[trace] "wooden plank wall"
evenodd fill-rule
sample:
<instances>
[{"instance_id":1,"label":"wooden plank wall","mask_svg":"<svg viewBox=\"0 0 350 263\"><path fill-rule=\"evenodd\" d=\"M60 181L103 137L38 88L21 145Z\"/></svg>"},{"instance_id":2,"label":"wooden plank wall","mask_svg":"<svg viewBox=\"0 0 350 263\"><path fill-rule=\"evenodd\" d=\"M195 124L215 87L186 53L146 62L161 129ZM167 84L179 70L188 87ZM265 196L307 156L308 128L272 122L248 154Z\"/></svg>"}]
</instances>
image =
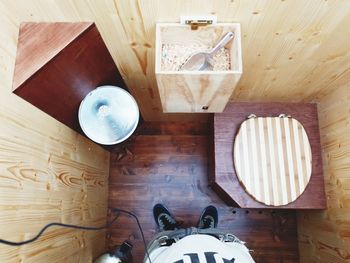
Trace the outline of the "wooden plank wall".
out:
<instances>
[{"instance_id":1,"label":"wooden plank wall","mask_svg":"<svg viewBox=\"0 0 350 263\"><path fill-rule=\"evenodd\" d=\"M169 0L107 0L103 1L89 0L32 1L10 0L0 0L1 35L10 35L12 41L2 45L12 50L20 21L65 21L69 22L84 21L95 21L108 48L127 84L139 103L145 120L166 120L202 118L206 115L190 115L162 114L160 101L154 73L155 41L155 22L178 22L181 15L215 14L220 22L240 22L242 29L243 67L243 76L233 95L232 100L269 101L292 101L297 102L314 100L316 96L323 96L333 89L348 82L350 78L350 48L350 26L350 1L303 0L289 1L271 0L267 1L253 0L190 0L173 1Z\"/></svg>"},{"instance_id":2,"label":"wooden plank wall","mask_svg":"<svg viewBox=\"0 0 350 263\"><path fill-rule=\"evenodd\" d=\"M300 245L303 262L312 262L321 256L325 258L324 262L344 262L349 259L349 216L348 172L349 144L348 105L343 101L350 98L346 86L350 78L350 37L350 2L315 0L306 1L212 0L175 1L165 0L119 0L91 1L79 0L42 1L0 0L0 125L0 168L1 206L0 215L1 237L19 239L31 236L43 223L55 220L76 223L103 222L105 215L105 195L108 160L108 154L10 93L19 24L23 21L71 22L84 21L95 21L118 67L141 107L143 117L147 120L201 119L205 115L184 115L162 114L154 73L155 22L179 22L179 15L214 14L223 22L241 22L242 28L243 63L244 72L239 85L231 99L235 100L268 101L305 101L318 100L336 88L341 87L333 96L322 99L320 112L326 172L330 208L324 213L313 214L309 213L300 214ZM88 233L57 229L51 231L45 242L15 249L1 246L1 263L26 257L28 262L40 262L45 255L49 257L51 262L62 260L62 247L69 262L69 256L73 255L72 262L88 258L102 247L103 233L90 237ZM79 178L84 170L95 183ZM46 253L45 247L51 247L50 254ZM60 239L63 235L71 239Z\"/></svg>"},{"instance_id":3,"label":"wooden plank wall","mask_svg":"<svg viewBox=\"0 0 350 263\"><path fill-rule=\"evenodd\" d=\"M0 238L16 241L21 241L32 237L46 224L50 222L60 222L76 224L97 226L106 223L108 189L109 153L82 136L58 122L15 95L11 93L18 29L18 18L11 20L12 14L4 12L3 2L1 6L0 63L0 212ZM92 258L104 251L105 237L105 231L92 232L80 231L55 227L48 230L44 236L34 243L20 247L11 247L0 244L0 262L75 262L91 262ZM5 3L11 5L11 0Z\"/></svg>"},{"instance_id":4,"label":"wooden plank wall","mask_svg":"<svg viewBox=\"0 0 350 263\"><path fill-rule=\"evenodd\" d=\"M350 261L350 157L350 86L345 86L335 90L329 95L321 100L319 104L319 118L320 124L321 142L323 150L323 157L324 171L328 209L323 212L299 212L298 217L298 227L300 258L302 263L344 263Z\"/></svg>"}]
</instances>

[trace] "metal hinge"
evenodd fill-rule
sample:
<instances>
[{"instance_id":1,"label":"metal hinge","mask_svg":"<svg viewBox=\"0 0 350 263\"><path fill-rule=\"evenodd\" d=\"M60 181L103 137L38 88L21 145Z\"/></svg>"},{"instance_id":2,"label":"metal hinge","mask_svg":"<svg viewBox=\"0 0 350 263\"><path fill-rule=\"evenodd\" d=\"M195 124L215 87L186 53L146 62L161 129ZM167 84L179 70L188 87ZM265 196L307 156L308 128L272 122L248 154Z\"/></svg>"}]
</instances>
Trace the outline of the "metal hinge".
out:
<instances>
[{"instance_id":1,"label":"metal hinge","mask_svg":"<svg viewBox=\"0 0 350 263\"><path fill-rule=\"evenodd\" d=\"M197 30L199 26L203 26L216 24L217 20L217 17L215 16L181 16L180 21L181 19L181 24L191 25L191 30Z\"/></svg>"}]
</instances>

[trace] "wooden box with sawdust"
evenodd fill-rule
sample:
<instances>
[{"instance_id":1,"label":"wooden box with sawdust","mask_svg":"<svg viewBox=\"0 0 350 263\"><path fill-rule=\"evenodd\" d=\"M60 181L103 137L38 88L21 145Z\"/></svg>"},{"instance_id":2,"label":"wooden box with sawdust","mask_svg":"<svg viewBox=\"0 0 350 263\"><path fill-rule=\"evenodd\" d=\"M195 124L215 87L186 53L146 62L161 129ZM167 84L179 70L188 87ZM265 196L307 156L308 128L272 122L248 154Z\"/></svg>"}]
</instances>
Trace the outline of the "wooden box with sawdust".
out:
<instances>
[{"instance_id":1,"label":"wooden box with sawdust","mask_svg":"<svg viewBox=\"0 0 350 263\"><path fill-rule=\"evenodd\" d=\"M164 113L165 112L222 112L230 98L231 95L238 83L242 73L241 39L240 28L240 24L236 23L220 23L213 25L200 26L195 31L188 25L182 25L174 23L159 23L156 27L156 52L155 70L158 87ZM186 67L193 56L199 52L211 52L216 45L231 32L233 33L233 38L226 45L215 52L208 62L209 67L199 67L193 70Z\"/></svg>"}]
</instances>

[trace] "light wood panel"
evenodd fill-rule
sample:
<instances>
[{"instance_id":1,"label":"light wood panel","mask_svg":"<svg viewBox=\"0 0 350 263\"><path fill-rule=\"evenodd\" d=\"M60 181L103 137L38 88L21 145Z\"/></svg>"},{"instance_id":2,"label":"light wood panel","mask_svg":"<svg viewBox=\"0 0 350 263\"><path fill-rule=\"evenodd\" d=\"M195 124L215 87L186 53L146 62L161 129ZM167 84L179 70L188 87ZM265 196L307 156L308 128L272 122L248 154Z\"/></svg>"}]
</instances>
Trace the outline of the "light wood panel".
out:
<instances>
[{"instance_id":1,"label":"light wood panel","mask_svg":"<svg viewBox=\"0 0 350 263\"><path fill-rule=\"evenodd\" d=\"M286 205L294 201L303 193L309 182L311 176L312 158L310 145L308 137L304 128L300 122L293 118L287 117L252 117L242 123L234 140L234 145L233 156L236 173L239 180L246 191L258 201L268 205L275 206Z\"/></svg>"},{"instance_id":2,"label":"light wood panel","mask_svg":"<svg viewBox=\"0 0 350 263\"><path fill-rule=\"evenodd\" d=\"M235 88L238 83L242 73L240 24L222 24L214 26L201 27L196 30L191 30L190 26L180 26L174 23L157 23L156 44L156 76L163 112L197 112L201 113L210 112L222 112ZM201 44L214 47L228 32L234 32L234 39L225 47L229 53L231 70L223 71L200 71L189 72L164 70L162 63L163 56L167 56L163 53L163 45L197 46ZM181 59L187 59L186 57Z\"/></svg>"},{"instance_id":3,"label":"light wood panel","mask_svg":"<svg viewBox=\"0 0 350 263\"><path fill-rule=\"evenodd\" d=\"M86 1L81 0L41 1L2 0L0 3L2 32L1 39L5 34L15 39L20 21L46 21L50 22L65 21L95 21L112 55L128 86L140 105L142 113L146 120L205 118L205 115L178 115L161 113L161 106L154 73L155 63L155 23L160 22L179 22L180 15L199 15L212 14L217 15L219 22L240 22L242 29L243 73L242 78L231 100L277 101L309 101L324 96L330 91L340 85L345 85L350 79L350 37L350 1L303 0L289 1L271 0L267 1L251 0L220 1L212 0L172 1L168 0L130 1L126 0ZM14 41L9 41L3 44L6 49L13 49ZM7 64L11 66L14 62L9 60Z\"/></svg>"},{"instance_id":4,"label":"light wood panel","mask_svg":"<svg viewBox=\"0 0 350 263\"><path fill-rule=\"evenodd\" d=\"M160 87L160 95L163 99L162 104L162 108L167 112L196 112L200 113L211 112L222 112L227 104L229 94L231 94L235 84L239 81L240 75L226 74L228 73L222 74L211 72L214 74L158 74L158 84Z\"/></svg>"},{"instance_id":5,"label":"light wood panel","mask_svg":"<svg viewBox=\"0 0 350 263\"><path fill-rule=\"evenodd\" d=\"M12 1L2 1L1 5L0 26L1 30L0 39L0 177L0 238L16 241L24 240L32 237L46 224L53 221L58 222L97 226L106 223L108 189L109 153L84 137L63 125L15 95L11 91L17 40L18 26L16 19L7 19L12 16L4 6L12 7ZM59 228L55 227L48 230L43 237L34 243L20 247L11 247L0 244L0 262L91 262L94 257L104 251L105 231L90 232ZM17 3L17 8L21 8L21 4Z\"/></svg>"},{"instance_id":6,"label":"light wood panel","mask_svg":"<svg viewBox=\"0 0 350 263\"><path fill-rule=\"evenodd\" d=\"M323 212L298 212L298 218L299 246L302 263L327 263L331 262L342 263L349 262L350 258L350 150L350 86L339 87L339 88L320 101L319 110L321 141L323 150L324 170L328 209Z\"/></svg>"},{"instance_id":7,"label":"light wood panel","mask_svg":"<svg viewBox=\"0 0 350 263\"><path fill-rule=\"evenodd\" d=\"M90 23L57 23L53 24L37 23L21 23L19 30L19 35L16 59L16 63L13 81L13 91L21 85L29 78L52 59L76 38L92 25L91 21Z\"/></svg>"}]
</instances>

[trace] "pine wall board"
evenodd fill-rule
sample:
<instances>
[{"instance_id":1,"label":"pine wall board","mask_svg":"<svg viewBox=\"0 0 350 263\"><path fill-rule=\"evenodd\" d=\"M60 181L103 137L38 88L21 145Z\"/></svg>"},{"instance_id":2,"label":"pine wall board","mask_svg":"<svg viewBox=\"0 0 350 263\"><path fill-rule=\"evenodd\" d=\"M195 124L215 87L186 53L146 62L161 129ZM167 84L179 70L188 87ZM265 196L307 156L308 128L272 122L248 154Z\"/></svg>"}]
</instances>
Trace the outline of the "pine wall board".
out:
<instances>
[{"instance_id":1,"label":"pine wall board","mask_svg":"<svg viewBox=\"0 0 350 263\"><path fill-rule=\"evenodd\" d=\"M322 99L319 104L319 115L321 142L323 151L323 161L327 200L328 209L323 212L298 212L298 229L300 258L302 263L344 263L350 261L350 153L350 86L345 86L337 89L327 96Z\"/></svg>"},{"instance_id":2,"label":"pine wall board","mask_svg":"<svg viewBox=\"0 0 350 263\"><path fill-rule=\"evenodd\" d=\"M140 106L143 117L147 120L205 119L207 115L180 114L163 114L156 84L154 71L155 53L155 23L160 22L179 22L180 15L199 15L212 14L217 16L219 22L240 22L242 27L243 72L242 78L231 99L242 101L316 101L333 89L348 82L350 78L350 26L350 1L303 0L289 1L271 0L267 1L253 0L193 0L189 1L151 0L144 1L132 0L78 0L42 1L0 0L1 20L7 22L1 33L10 34L13 41L16 36L20 21L72 22L83 21L91 21L95 22L128 87L136 98ZM13 48L15 41L4 44L7 48Z\"/></svg>"},{"instance_id":3,"label":"pine wall board","mask_svg":"<svg viewBox=\"0 0 350 263\"><path fill-rule=\"evenodd\" d=\"M299 213L300 254L304 262L316 262L318 258L324 258L322 262L346 262L349 258L349 180L346 175L349 171L349 112L350 48L350 2L343 0L328 1L314 0L307 1L216 0L171 1L167 0L72 0L42 1L0 0L0 170L0 215L1 237L18 240L31 236L45 223L59 220L72 223L97 224L105 221L109 154L103 150L11 93L19 24L24 21L63 22L95 22L128 87L139 103L143 117L147 120L205 119L207 115L177 114L162 114L154 72L155 22L178 22L180 15L215 14L220 22L240 22L242 27L243 77L230 100L243 101L321 101L320 118L329 208L325 213ZM51 229L45 239L32 245L19 248L0 247L0 262L45 262L49 261L87 262L97 253L103 250L104 232L90 233L59 229Z\"/></svg>"},{"instance_id":4,"label":"pine wall board","mask_svg":"<svg viewBox=\"0 0 350 263\"><path fill-rule=\"evenodd\" d=\"M106 223L109 167L109 152L55 120L12 93L12 79L14 68L19 21L15 14L15 10L9 11L13 1L2 1L0 9L0 116L0 238L15 241L21 241L33 237L46 223L55 222L96 226L102 225ZM34 243L18 247L11 247L0 244L0 262L40 262L91 262L93 258L105 250L105 231L90 232L54 227L47 230L44 235ZM19 9L26 1L13 3ZM51 11L40 10L44 13Z\"/></svg>"}]
</instances>

